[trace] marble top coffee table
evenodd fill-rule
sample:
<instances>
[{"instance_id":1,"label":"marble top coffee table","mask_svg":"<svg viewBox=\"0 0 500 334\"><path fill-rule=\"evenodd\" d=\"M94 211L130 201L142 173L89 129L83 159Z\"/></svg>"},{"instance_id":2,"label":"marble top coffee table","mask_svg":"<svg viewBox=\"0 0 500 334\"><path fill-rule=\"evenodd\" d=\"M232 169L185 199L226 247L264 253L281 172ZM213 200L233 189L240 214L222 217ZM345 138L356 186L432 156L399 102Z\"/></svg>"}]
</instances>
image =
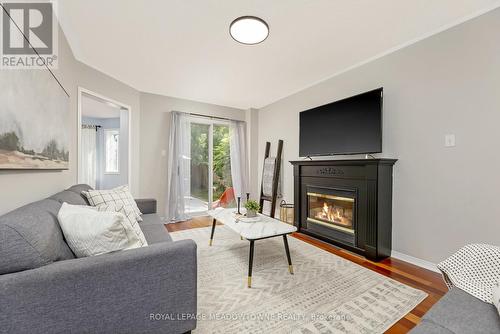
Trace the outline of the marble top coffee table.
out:
<instances>
[{"instance_id":1,"label":"marble top coffee table","mask_svg":"<svg viewBox=\"0 0 500 334\"><path fill-rule=\"evenodd\" d=\"M260 214L258 216L258 221L252 222L244 222L244 219L240 216L236 214L236 209L227 209L219 208L208 212L213 219L213 224L209 244L211 247L213 240L217 220L238 234L243 239L250 241L249 263L248 272L248 287L251 287L254 246L254 241L275 237L282 236L289 266L289 270L290 274L293 274L293 270L289 248L287 239L287 235L297 231L296 227L282 222L276 219ZM243 208L240 212L244 212Z\"/></svg>"}]
</instances>

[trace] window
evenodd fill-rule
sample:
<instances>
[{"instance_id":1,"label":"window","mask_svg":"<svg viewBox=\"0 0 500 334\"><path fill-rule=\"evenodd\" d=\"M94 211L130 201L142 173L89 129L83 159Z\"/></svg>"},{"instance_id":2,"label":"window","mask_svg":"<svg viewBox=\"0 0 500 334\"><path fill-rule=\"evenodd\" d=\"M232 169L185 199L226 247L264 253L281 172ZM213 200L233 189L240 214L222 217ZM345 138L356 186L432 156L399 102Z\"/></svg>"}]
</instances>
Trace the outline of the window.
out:
<instances>
[{"instance_id":1,"label":"window","mask_svg":"<svg viewBox=\"0 0 500 334\"><path fill-rule=\"evenodd\" d=\"M118 174L119 172L119 129L104 129L105 143L105 173L110 174Z\"/></svg>"}]
</instances>

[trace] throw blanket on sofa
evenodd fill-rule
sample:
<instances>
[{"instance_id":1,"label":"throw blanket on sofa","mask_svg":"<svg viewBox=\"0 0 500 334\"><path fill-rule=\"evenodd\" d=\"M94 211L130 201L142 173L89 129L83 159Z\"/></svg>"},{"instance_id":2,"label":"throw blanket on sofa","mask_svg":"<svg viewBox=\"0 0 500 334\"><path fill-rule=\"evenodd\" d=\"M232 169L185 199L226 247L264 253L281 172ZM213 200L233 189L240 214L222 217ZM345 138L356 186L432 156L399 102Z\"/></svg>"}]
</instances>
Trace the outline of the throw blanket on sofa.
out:
<instances>
[{"instance_id":1,"label":"throw blanket on sofa","mask_svg":"<svg viewBox=\"0 0 500 334\"><path fill-rule=\"evenodd\" d=\"M456 287L487 303L493 303L493 287L500 281L500 247L483 244L471 244L462 248L456 253L444 261L436 265L441 271L448 288Z\"/></svg>"}]
</instances>

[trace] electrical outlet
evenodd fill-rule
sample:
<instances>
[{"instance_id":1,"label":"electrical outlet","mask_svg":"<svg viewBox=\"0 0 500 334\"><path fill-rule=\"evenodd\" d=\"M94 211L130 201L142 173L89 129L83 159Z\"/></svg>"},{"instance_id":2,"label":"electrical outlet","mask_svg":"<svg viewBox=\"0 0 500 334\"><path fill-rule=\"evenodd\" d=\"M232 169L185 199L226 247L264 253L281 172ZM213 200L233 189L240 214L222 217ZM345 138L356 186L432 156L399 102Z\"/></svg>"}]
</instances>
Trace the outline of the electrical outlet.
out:
<instances>
[{"instance_id":1,"label":"electrical outlet","mask_svg":"<svg viewBox=\"0 0 500 334\"><path fill-rule=\"evenodd\" d=\"M445 147L455 147L456 145L456 139L454 134L448 134L446 135L445 136Z\"/></svg>"}]
</instances>

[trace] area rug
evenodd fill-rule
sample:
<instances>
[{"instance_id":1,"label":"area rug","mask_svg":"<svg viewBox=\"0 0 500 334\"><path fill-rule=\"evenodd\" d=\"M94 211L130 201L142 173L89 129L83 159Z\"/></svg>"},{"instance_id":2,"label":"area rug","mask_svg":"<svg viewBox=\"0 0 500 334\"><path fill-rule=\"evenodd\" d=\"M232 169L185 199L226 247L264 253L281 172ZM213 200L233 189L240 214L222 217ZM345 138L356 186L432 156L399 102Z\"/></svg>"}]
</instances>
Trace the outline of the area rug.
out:
<instances>
[{"instance_id":1,"label":"area rug","mask_svg":"<svg viewBox=\"0 0 500 334\"><path fill-rule=\"evenodd\" d=\"M428 294L391 279L295 238L288 238L295 275L289 274L282 237L256 241L252 279L252 288L247 288L247 279L249 243L225 226L216 226L213 246L209 248L210 228L199 228L171 233L173 240L192 239L198 244L198 324L195 333L297 333L309 334L318 333L383 333L425 299Z\"/></svg>"}]
</instances>

